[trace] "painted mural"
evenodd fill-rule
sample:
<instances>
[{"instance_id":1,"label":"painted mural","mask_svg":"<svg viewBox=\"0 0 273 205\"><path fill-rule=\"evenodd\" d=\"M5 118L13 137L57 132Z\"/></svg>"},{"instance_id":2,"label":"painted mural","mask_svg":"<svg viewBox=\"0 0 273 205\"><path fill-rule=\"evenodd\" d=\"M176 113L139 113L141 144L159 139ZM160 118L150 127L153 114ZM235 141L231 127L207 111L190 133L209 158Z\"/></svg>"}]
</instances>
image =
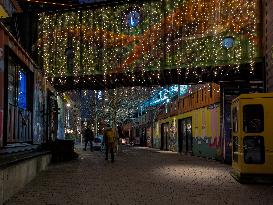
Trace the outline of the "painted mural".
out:
<instances>
[{"instance_id":1,"label":"painted mural","mask_svg":"<svg viewBox=\"0 0 273 205\"><path fill-rule=\"evenodd\" d=\"M159 123L158 122L154 124L153 139L153 147L159 149L160 149L161 142L160 137L159 127Z\"/></svg>"},{"instance_id":2,"label":"painted mural","mask_svg":"<svg viewBox=\"0 0 273 205\"><path fill-rule=\"evenodd\" d=\"M215 104L210 106L193 111L192 112L193 119L194 123L193 136L193 151L194 155L199 156L215 158L217 158L221 157L221 153L220 122L220 109L219 105Z\"/></svg>"},{"instance_id":3,"label":"painted mural","mask_svg":"<svg viewBox=\"0 0 273 205\"><path fill-rule=\"evenodd\" d=\"M210 158L219 159L222 155L220 135L220 104L214 104L209 106L195 110L172 117L165 119L159 122L159 125L169 122L170 124L170 131L168 147L170 151L178 152L178 121L182 119L192 118L192 137L193 135L192 144L192 151L195 156L209 157ZM159 148L160 146L160 126L155 127L154 143L154 147Z\"/></svg>"},{"instance_id":4,"label":"painted mural","mask_svg":"<svg viewBox=\"0 0 273 205\"><path fill-rule=\"evenodd\" d=\"M65 107L64 103L60 97L57 97L58 109L59 109L58 120L58 125L57 138L60 139L65 139L65 114L64 105Z\"/></svg>"},{"instance_id":5,"label":"painted mural","mask_svg":"<svg viewBox=\"0 0 273 205\"><path fill-rule=\"evenodd\" d=\"M150 126L148 129L147 127L146 133L147 141L147 145L148 147L152 147L152 129Z\"/></svg>"},{"instance_id":6,"label":"painted mural","mask_svg":"<svg viewBox=\"0 0 273 205\"><path fill-rule=\"evenodd\" d=\"M178 143L177 134L177 129L176 122L174 119L170 125L170 127L169 131L170 129L169 140L169 146L168 150L172 151L177 152L178 148L177 150L177 141Z\"/></svg>"},{"instance_id":7,"label":"painted mural","mask_svg":"<svg viewBox=\"0 0 273 205\"><path fill-rule=\"evenodd\" d=\"M35 75L35 79L34 98L34 106L33 125L33 143L36 144L40 144L43 142L43 138L45 134L44 123L44 114L45 104L44 106L45 98L45 92L43 88L44 87L44 83L41 76L40 75L36 73Z\"/></svg>"}]
</instances>

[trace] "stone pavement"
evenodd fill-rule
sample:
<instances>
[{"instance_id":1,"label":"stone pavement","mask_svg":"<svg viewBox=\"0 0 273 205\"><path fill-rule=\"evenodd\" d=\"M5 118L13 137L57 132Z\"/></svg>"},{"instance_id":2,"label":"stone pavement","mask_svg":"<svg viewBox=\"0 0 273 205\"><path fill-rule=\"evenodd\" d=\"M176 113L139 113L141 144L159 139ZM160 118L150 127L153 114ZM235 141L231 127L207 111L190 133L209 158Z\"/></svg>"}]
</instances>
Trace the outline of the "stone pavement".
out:
<instances>
[{"instance_id":1,"label":"stone pavement","mask_svg":"<svg viewBox=\"0 0 273 205\"><path fill-rule=\"evenodd\" d=\"M179 155L175 153L167 152L162 152L157 150L145 148L134 148L124 148L122 153L118 153L117 160L113 163L104 160L104 155L100 152L80 151L80 156L79 160L63 163L51 165L47 171L42 172L30 183L25 188L6 203L8 205L56 205L85 204L109 204L132 205L136 204L159 205L179 204L177 205L198 204L242 204L246 205L253 204L273 204L273 189L272 185L243 185L234 180L229 173L231 167L214 161L196 157Z\"/></svg>"}]
</instances>

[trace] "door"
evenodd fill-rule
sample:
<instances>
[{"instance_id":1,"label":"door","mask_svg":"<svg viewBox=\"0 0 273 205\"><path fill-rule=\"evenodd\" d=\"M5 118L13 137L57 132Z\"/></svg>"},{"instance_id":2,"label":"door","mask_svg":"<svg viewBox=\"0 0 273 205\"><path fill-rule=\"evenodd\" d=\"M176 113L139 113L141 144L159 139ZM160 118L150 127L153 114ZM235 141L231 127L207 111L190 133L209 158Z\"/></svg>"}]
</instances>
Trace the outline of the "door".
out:
<instances>
[{"instance_id":1,"label":"door","mask_svg":"<svg viewBox=\"0 0 273 205\"><path fill-rule=\"evenodd\" d=\"M178 121L178 131L179 139L178 137L179 147L179 152L183 152L185 153L192 152L192 118L190 117L188 118L182 119Z\"/></svg>"},{"instance_id":2,"label":"door","mask_svg":"<svg viewBox=\"0 0 273 205\"><path fill-rule=\"evenodd\" d=\"M161 150L169 150L169 123L165 123L161 125Z\"/></svg>"},{"instance_id":3,"label":"door","mask_svg":"<svg viewBox=\"0 0 273 205\"><path fill-rule=\"evenodd\" d=\"M179 119L181 120L178 120L178 149L180 153L183 151L183 133L182 135L183 131L183 120Z\"/></svg>"},{"instance_id":4,"label":"door","mask_svg":"<svg viewBox=\"0 0 273 205\"><path fill-rule=\"evenodd\" d=\"M49 141L53 141L57 139L58 120L58 105L56 96L50 91L48 89L47 98L47 102L46 121L46 140Z\"/></svg>"},{"instance_id":5,"label":"door","mask_svg":"<svg viewBox=\"0 0 273 205\"><path fill-rule=\"evenodd\" d=\"M141 135L140 142L141 146L142 146L146 147L147 145L146 130L146 128L142 128L141 131Z\"/></svg>"}]
</instances>

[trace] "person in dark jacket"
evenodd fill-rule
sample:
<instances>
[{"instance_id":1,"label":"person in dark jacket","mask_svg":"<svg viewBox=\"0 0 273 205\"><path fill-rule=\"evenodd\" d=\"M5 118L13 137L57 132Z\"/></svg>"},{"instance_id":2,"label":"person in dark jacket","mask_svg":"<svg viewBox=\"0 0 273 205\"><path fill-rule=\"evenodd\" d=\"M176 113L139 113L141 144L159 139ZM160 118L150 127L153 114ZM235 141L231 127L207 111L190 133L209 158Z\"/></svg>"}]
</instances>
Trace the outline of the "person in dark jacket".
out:
<instances>
[{"instance_id":1,"label":"person in dark jacket","mask_svg":"<svg viewBox=\"0 0 273 205\"><path fill-rule=\"evenodd\" d=\"M90 144L90 151L93 151L93 145L94 135L91 129L89 127L85 130L84 135L85 142L85 146L84 150L86 151L87 145L89 141Z\"/></svg>"}]
</instances>

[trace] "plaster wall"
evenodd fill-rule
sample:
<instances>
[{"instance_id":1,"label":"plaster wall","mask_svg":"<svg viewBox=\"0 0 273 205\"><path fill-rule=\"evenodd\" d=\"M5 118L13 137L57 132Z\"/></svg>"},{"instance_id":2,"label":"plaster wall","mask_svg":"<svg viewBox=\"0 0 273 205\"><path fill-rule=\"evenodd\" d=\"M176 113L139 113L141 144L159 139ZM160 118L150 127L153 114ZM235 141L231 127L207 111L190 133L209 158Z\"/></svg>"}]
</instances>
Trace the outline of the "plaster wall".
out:
<instances>
[{"instance_id":1,"label":"plaster wall","mask_svg":"<svg viewBox=\"0 0 273 205\"><path fill-rule=\"evenodd\" d=\"M46 154L48 155L44 155L27 160L18 163L10 166L4 169L0 170L0 204L3 204L16 193L22 189L25 185L35 178L38 173L43 170L47 169L51 159L51 154Z\"/></svg>"}]
</instances>

